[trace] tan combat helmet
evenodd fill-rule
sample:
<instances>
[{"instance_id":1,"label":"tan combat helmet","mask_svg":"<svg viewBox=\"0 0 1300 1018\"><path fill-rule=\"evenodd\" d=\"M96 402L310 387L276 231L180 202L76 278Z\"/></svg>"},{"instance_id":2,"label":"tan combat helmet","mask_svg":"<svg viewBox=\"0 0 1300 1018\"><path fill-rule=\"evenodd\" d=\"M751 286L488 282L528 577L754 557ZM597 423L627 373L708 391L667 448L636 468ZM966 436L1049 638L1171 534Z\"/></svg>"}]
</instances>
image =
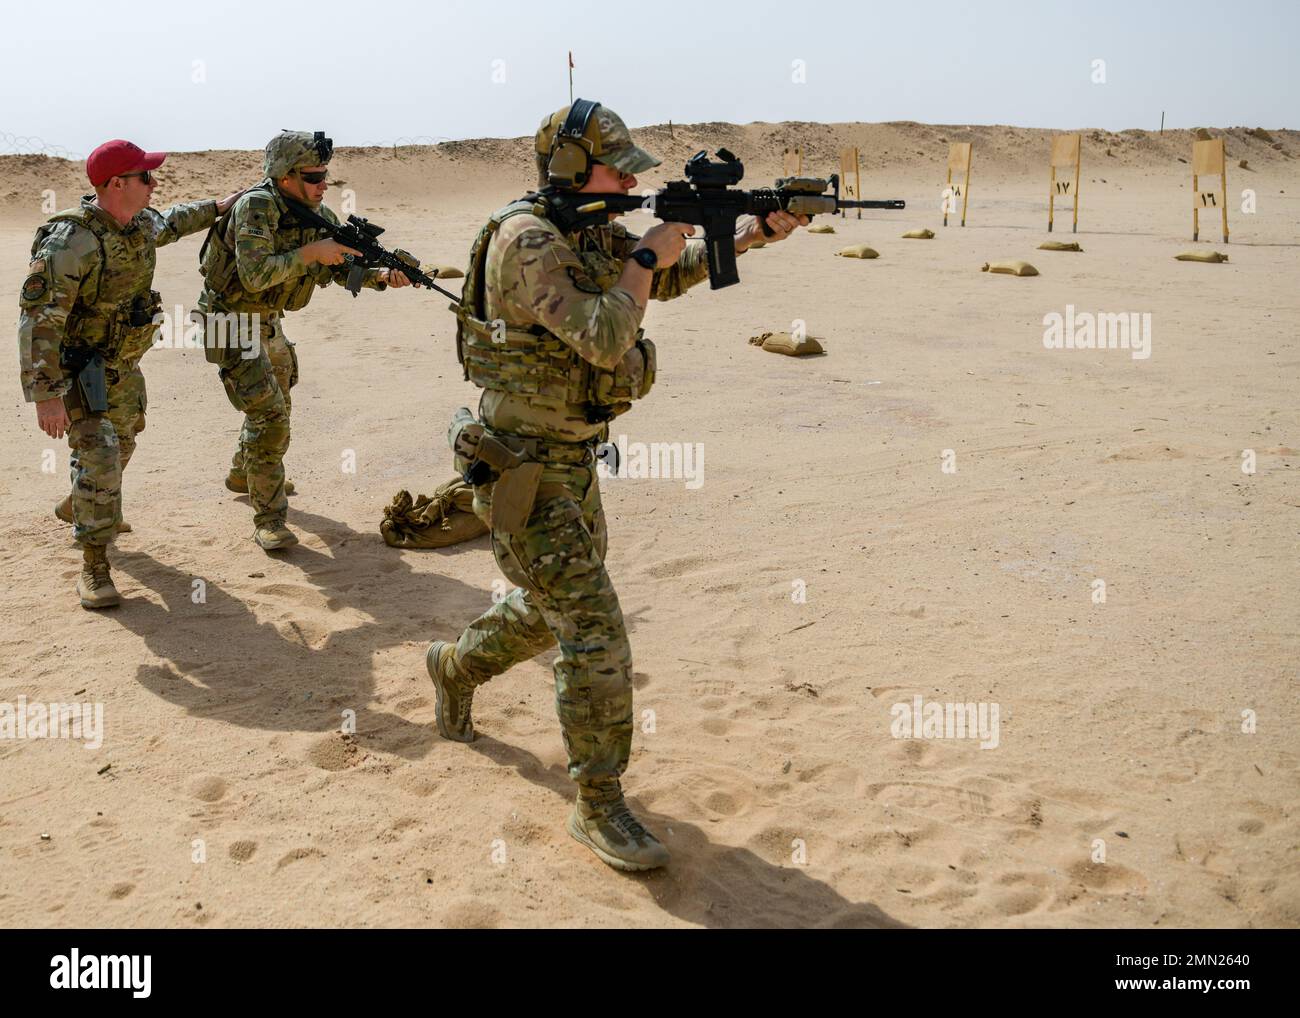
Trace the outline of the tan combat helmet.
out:
<instances>
[{"instance_id":1,"label":"tan combat helmet","mask_svg":"<svg viewBox=\"0 0 1300 1018\"><path fill-rule=\"evenodd\" d=\"M635 174L661 164L659 160L634 144L625 122L614 112L593 101L580 99L545 118L534 137L540 187L580 188L589 179L591 162L600 162L626 173Z\"/></svg>"},{"instance_id":2,"label":"tan combat helmet","mask_svg":"<svg viewBox=\"0 0 1300 1018\"><path fill-rule=\"evenodd\" d=\"M299 167L328 164L332 156L333 144L331 139L326 138L323 131L311 132L284 130L268 142L264 156L264 174L275 181Z\"/></svg>"}]
</instances>

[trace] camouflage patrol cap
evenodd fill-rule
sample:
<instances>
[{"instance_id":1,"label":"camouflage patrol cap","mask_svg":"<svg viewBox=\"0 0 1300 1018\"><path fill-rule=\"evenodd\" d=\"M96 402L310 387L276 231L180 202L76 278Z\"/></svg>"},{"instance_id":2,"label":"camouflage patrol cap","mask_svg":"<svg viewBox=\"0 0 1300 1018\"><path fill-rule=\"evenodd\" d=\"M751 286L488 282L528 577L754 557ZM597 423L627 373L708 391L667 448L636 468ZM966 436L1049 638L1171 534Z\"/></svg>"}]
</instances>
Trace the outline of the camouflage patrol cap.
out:
<instances>
[{"instance_id":1,"label":"camouflage patrol cap","mask_svg":"<svg viewBox=\"0 0 1300 1018\"><path fill-rule=\"evenodd\" d=\"M591 145L591 158L623 172L633 174L642 172L660 164L660 160L634 144L628 127L618 115L603 105L598 105L593 114L582 137ZM571 106L567 106L544 118L535 136L535 151L539 157L549 157L554 147L557 134L568 116Z\"/></svg>"},{"instance_id":2,"label":"camouflage patrol cap","mask_svg":"<svg viewBox=\"0 0 1300 1018\"><path fill-rule=\"evenodd\" d=\"M310 132L284 130L268 142L265 150L263 166L267 177L278 179L297 167L323 165L329 162L333 149L332 140L324 136L324 131Z\"/></svg>"}]
</instances>

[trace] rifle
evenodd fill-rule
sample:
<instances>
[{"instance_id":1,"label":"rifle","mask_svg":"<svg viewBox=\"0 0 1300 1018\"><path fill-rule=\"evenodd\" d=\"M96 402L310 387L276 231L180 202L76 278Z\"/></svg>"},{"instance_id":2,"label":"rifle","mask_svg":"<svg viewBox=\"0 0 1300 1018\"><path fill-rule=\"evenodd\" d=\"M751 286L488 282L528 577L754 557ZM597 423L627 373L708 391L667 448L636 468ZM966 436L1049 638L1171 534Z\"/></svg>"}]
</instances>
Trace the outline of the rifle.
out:
<instances>
[{"instance_id":1,"label":"rifle","mask_svg":"<svg viewBox=\"0 0 1300 1018\"><path fill-rule=\"evenodd\" d=\"M282 195L295 214L339 243L359 251L359 255L344 255L349 270L345 287L355 298L360 290L365 269L383 267L400 271L415 285L435 290L459 304L459 297L435 284L434 277L420 270L418 259L402 249L387 250L375 239L384 232L384 228L355 215L349 215L345 225L332 222L304 204Z\"/></svg>"},{"instance_id":2,"label":"rifle","mask_svg":"<svg viewBox=\"0 0 1300 1018\"><path fill-rule=\"evenodd\" d=\"M845 200L840 198L838 174L827 179L798 177L777 179L775 187L748 191L730 189L744 177L743 163L725 147L717 151L718 161L710 161L703 149L685 163L686 180L670 181L663 189L648 197L621 194L594 194L545 189L541 193L551 207L556 225L567 232L608 222L608 214L645 209L664 222L680 222L704 227L711 289L718 289L739 282L734 244L736 221L741 214L756 215L765 235L773 235L766 223L767 214L780 210L811 217L818 214L830 214L844 208L904 209L904 200ZM829 186L833 194L824 194Z\"/></svg>"}]
</instances>

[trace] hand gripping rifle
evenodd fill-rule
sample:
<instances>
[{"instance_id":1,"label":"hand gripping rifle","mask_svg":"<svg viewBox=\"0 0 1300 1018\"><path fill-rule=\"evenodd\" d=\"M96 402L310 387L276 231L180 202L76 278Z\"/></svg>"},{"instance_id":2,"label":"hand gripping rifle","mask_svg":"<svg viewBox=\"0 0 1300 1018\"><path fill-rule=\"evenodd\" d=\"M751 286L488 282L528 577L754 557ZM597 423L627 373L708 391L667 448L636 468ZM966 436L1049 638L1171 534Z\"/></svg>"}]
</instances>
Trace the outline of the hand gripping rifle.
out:
<instances>
[{"instance_id":1,"label":"hand gripping rifle","mask_svg":"<svg viewBox=\"0 0 1300 1018\"><path fill-rule=\"evenodd\" d=\"M607 222L609 213L620 214L644 208L664 222L680 222L704 227L711 289L717 289L739 282L734 244L737 217L744 214L756 216L765 234L773 235L766 223L767 214L780 210L810 216L833 213L844 208L905 209L904 200L846 200L840 199L838 174L828 178L781 178L774 187L746 191L731 188L744 177L743 163L725 148L717 150L718 161L710 161L703 149L685 163L685 180L673 181L648 198L626 194L593 194L546 189L542 193L553 210L555 220L566 232Z\"/></svg>"},{"instance_id":2,"label":"hand gripping rifle","mask_svg":"<svg viewBox=\"0 0 1300 1018\"><path fill-rule=\"evenodd\" d=\"M376 239L385 229L357 215L349 215L346 224L334 223L307 206L292 199L284 199L297 216L341 244L362 253L358 255L345 255L344 260L349 270L345 287L354 297L358 295L366 269L383 267L402 272L415 285L435 290L459 304L459 297L434 283L435 275L430 275L420 270L418 259L402 249L387 250Z\"/></svg>"}]
</instances>

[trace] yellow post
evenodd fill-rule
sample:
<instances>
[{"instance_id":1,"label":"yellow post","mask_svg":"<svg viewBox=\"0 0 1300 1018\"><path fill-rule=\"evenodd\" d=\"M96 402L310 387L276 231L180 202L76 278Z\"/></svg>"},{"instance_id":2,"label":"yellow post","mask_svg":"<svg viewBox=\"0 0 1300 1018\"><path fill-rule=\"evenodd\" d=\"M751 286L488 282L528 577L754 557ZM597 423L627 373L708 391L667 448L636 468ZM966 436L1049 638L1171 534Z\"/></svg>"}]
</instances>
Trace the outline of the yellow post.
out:
<instances>
[{"instance_id":1,"label":"yellow post","mask_svg":"<svg viewBox=\"0 0 1300 1018\"><path fill-rule=\"evenodd\" d=\"M1052 232L1053 227L1054 207L1054 199L1056 191L1056 168L1054 163L1050 168L1049 203L1049 209L1048 232Z\"/></svg>"},{"instance_id":2,"label":"yellow post","mask_svg":"<svg viewBox=\"0 0 1300 1018\"><path fill-rule=\"evenodd\" d=\"M1199 177L1194 166L1193 171L1193 241L1199 241L1199 203L1200 199L1199 184Z\"/></svg>"},{"instance_id":3,"label":"yellow post","mask_svg":"<svg viewBox=\"0 0 1300 1018\"><path fill-rule=\"evenodd\" d=\"M1223 239L1225 244L1229 243L1229 233L1227 215L1227 204L1226 197L1227 193L1226 172L1226 152L1223 157L1223 170L1221 174L1221 182L1223 198L1222 207L1222 225Z\"/></svg>"},{"instance_id":4,"label":"yellow post","mask_svg":"<svg viewBox=\"0 0 1300 1018\"><path fill-rule=\"evenodd\" d=\"M1073 224L1072 231L1077 233L1081 153L1081 134L1075 133L1054 136L1051 143L1050 162L1051 175L1050 179L1048 232L1052 232L1054 219L1054 199L1059 194L1067 195L1073 186ZM1057 167L1074 167L1074 180L1057 181Z\"/></svg>"},{"instance_id":5,"label":"yellow post","mask_svg":"<svg viewBox=\"0 0 1300 1018\"><path fill-rule=\"evenodd\" d=\"M947 225L949 202L960 194L962 198L961 226L965 226L966 221L972 151L972 143L951 143L948 157L947 180L945 191L944 214L943 225ZM964 174L962 183L955 188L952 183L954 170Z\"/></svg>"},{"instance_id":6,"label":"yellow post","mask_svg":"<svg viewBox=\"0 0 1300 1018\"><path fill-rule=\"evenodd\" d=\"M1224 138L1194 141L1192 162L1193 184L1194 240L1199 240L1199 212L1202 208L1219 207L1221 211L1223 238L1224 243L1229 243L1229 232L1227 218L1226 155ZM1200 177L1208 175L1219 177L1218 189L1201 191Z\"/></svg>"},{"instance_id":7,"label":"yellow post","mask_svg":"<svg viewBox=\"0 0 1300 1018\"><path fill-rule=\"evenodd\" d=\"M1077 233L1079 203L1080 197L1080 190L1079 186L1080 182L1081 162L1080 153L1076 153L1075 172L1072 233Z\"/></svg>"},{"instance_id":8,"label":"yellow post","mask_svg":"<svg viewBox=\"0 0 1300 1018\"><path fill-rule=\"evenodd\" d=\"M855 147L840 151L840 176L845 198L855 200L861 200L859 150ZM840 209L842 218L846 217L846 210ZM857 209L858 218L861 219L861 209Z\"/></svg>"}]
</instances>

